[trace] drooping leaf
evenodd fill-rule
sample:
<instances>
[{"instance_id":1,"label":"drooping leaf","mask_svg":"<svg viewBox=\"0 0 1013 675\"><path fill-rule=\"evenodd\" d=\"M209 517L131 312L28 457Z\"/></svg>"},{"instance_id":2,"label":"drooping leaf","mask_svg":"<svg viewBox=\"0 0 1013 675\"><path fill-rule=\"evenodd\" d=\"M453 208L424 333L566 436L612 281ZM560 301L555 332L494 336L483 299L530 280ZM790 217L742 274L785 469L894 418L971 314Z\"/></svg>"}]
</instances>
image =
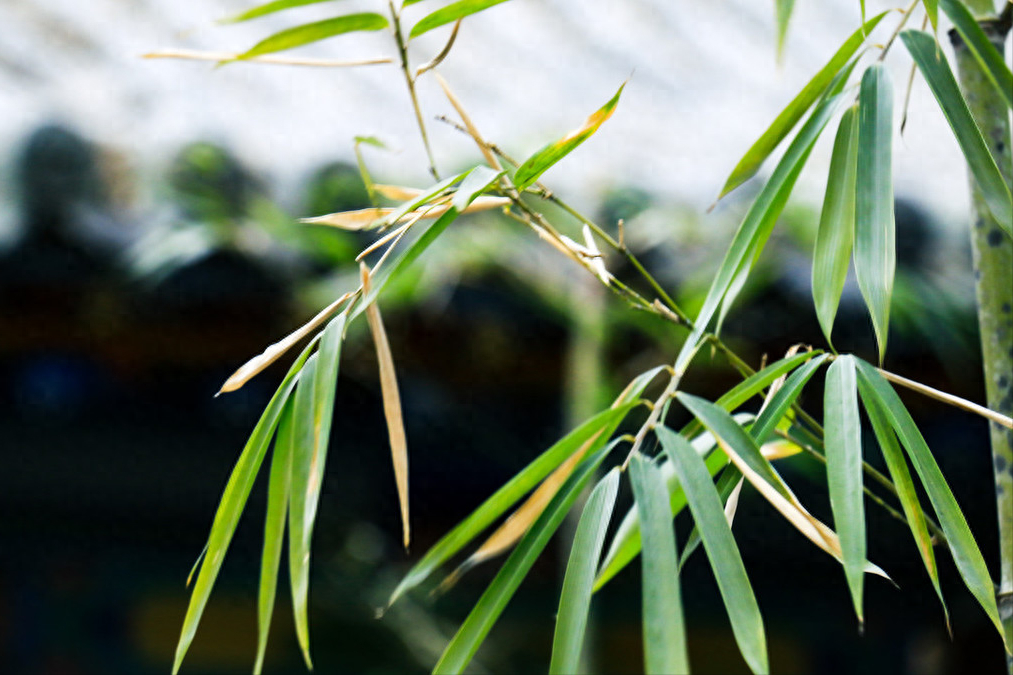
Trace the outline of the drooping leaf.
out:
<instances>
[{"instance_id":1,"label":"drooping leaf","mask_svg":"<svg viewBox=\"0 0 1013 675\"><path fill-rule=\"evenodd\" d=\"M715 484L715 488L721 501L725 506L725 515L730 528L737 502L737 498L743 481L742 475L734 465L729 465L722 471ZM681 571L687 561L699 546L701 542L699 527L694 525L680 556L679 565Z\"/></svg>"},{"instance_id":2,"label":"drooping leaf","mask_svg":"<svg viewBox=\"0 0 1013 675\"><path fill-rule=\"evenodd\" d=\"M255 675L259 675L262 671L271 621L274 607L290 492L292 447L294 439L293 403L289 400L279 421L269 476L268 492L258 597L258 635L257 654L254 669Z\"/></svg>"},{"instance_id":3,"label":"drooping leaf","mask_svg":"<svg viewBox=\"0 0 1013 675\"><path fill-rule=\"evenodd\" d=\"M507 0L460 0L433 12L420 20L412 28L408 39L412 39L441 26L455 22L462 18L482 11L506 1Z\"/></svg>"},{"instance_id":4,"label":"drooping leaf","mask_svg":"<svg viewBox=\"0 0 1013 675\"><path fill-rule=\"evenodd\" d=\"M869 311L879 346L879 356L881 363L885 353L888 333L890 305L895 269L895 233L892 167L892 143L893 91L889 75L880 62L868 67L862 79L859 100L859 126L857 154L854 261L858 284Z\"/></svg>"},{"instance_id":5,"label":"drooping leaf","mask_svg":"<svg viewBox=\"0 0 1013 675\"><path fill-rule=\"evenodd\" d=\"M626 83L624 82L615 93L613 97L594 113L579 127L573 130L562 138L545 146L530 157L519 166L515 174L514 183L519 190L524 190L536 181L542 174L575 149L598 130L602 124L612 116Z\"/></svg>"},{"instance_id":6,"label":"drooping leaf","mask_svg":"<svg viewBox=\"0 0 1013 675\"><path fill-rule=\"evenodd\" d=\"M289 573L297 638L308 668L313 669L309 651L308 603L309 568L311 541L326 463L336 390L340 351L346 316L342 313L330 322L323 333L318 351L305 363L303 377L294 397L294 440L292 452L291 487L289 510Z\"/></svg>"},{"instance_id":7,"label":"drooping leaf","mask_svg":"<svg viewBox=\"0 0 1013 675\"><path fill-rule=\"evenodd\" d=\"M908 524L925 567L941 604L948 631L950 627L948 610L941 590L932 540L927 528L923 510L919 500L905 459L897 440L896 435L877 401L875 394L864 377L860 376L857 382L863 405L871 423Z\"/></svg>"},{"instance_id":8,"label":"drooping leaf","mask_svg":"<svg viewBox=\"0 0 1013 675\"><path fill-rule=\"evenodd\" d=\"M274 1L259 5L243 12L223 20L221 23L236 23L250 20L285 10L292 8L321 3L329 0L272 0Z\"/></svg>"},{"instance_id":9,"label":"drooping leaf","mask_svg":"<svg viewBox=\"0 0 1013 675\"><path fill-rule=\"evenodd\" d=\"M770 126L750 148L732 171L718 197L719 200L753 176L763 163L826 90L831 82L866 40L867 34L872 31L887 13L883 12L869 20L846 40L832 57L776 118Z\"/></svg>"},{"instance_id":10,"label":"drooping leaf","mask_svg":"<svg viewBox=\"0 0 1013 675\"><path fill-rule=\"evenodd\" d=\"M932 27L934 33L938 31L938 18L939 0L921 0Z\"/></svg>"},{"instance_id":11,"label":"drooping leaf","mask_svg":"<svg viewBox=\"0 0 1013 675\"><path fill-rule=\"evenodd\" d=\"M635 405L628 403L618 408L606 410L592 417L568 434L542 454L500 488L470 515L439 540L405 576L391 595L388 605L392 604L407 591L417 586L430 576L437 568L462 549L511 507L560 464L590 438L613 424L617 424Z\"/></svg>"},{"instance_id":12,"label":"drooping leaf","mask_svg":"<svg viewBox=\"0 0 1013 675\"><path fill-rule=\"evenodd\" d=\"M590 481L600 464L619 441L615 441L585 460L569 478L534 524L525 534L448 645L433 670L433 674L460 673L468 664L533 564L561 523L583 489Z\"/></svg>"},{"instance_id":13,"label":"drooping leaf","mask_svg":"<svg viewBox=\"0 0 1013 675\"><path fill-rule=\"evenodd\" d=\"M263 412L239 458L226 486L212 525L205 556L199 572L185 617L173 664L173 674L177 673L194 636L235 529L286 402L308 357L313 344L312 342L295 361Z\"/></svg>"},{"instance_id":14,"label":"drooping leaf","mask_svg":"<svg viewBox=\"0 0 1013 675\"><path fill-rule=\"evenodd\" d=\"M452 204L454 208L463 213L473 201L503 175L504 171L496 171L488 167L480 165L470 171L463 179L453 197Z\"/></svg>"},{"instance_id":15,"label":"drooping leaf","mask_svg":"<svg viewBox=\"0 0 1013 675\"><path fill-rule=\"evenodd\" d=\"M614 506L619 486L619 468L613 468L605 477L601 479L590 495L579 520L573 541L560 596L549 669L550 675L574 673L578 670L588 616L595 573Z\"/></svg>"},{"instance_id":16,"label":"drooping leaf","mask_svg":"<svg viewBox=\"0 0 1013 675\"><path fill-rule=\"evenodd\" d=\"M863 494L861 433L858 407L855 363L853 357L846 355L836 359L827 370L824 403L826 460L828 489L835 526L840 537L843 566L859 624L863 622L863 601L864 568L866 553L866 539Z\"/></svg>"},{"instance_id":17,"label":"drooping leaf","mask_svg":"<svg viewBox=\"0 0 1013 675\"><path fill-rule=\"evenodd\" d=\"M758 415L750 430L750 434L761 446L766 442L788 410L798 397L802 389L816 371L826 361L827 355L818 354L803 366L794 371L785 381L783 385L778 389Z\"/></svg>"},{"instance_id":18,"label":"drooping leaf","mask_svg":"<svg viewBox=\"0 0 1013 675\"><path fill-rule=\"evenodd\" d=\"M739 648L746 662L754 673L768 673L769 669L762 617L735 541L725 516L721 499L703 461L685 438L660 425L655 432L666 454L671 462L687 496L687 501L719 587Z\"/></svg>"},{"instance_id":19,"label":"drooping leaf","mask_svg":"<svg viewBox=\"0 0 1013 675\"><path fill-rule=\"evenodd\" d=\"M388 20L380 14L368 12L342 16L286 29L259 42L250 49L236 57L240 60L291 49L320 41L332 37L352 32L381 30L388 27Z\"/></svg>"},{"instance_id":20,"label":"drooping leaf","mask_svg":"<svg viewBox=\"0 0 1013 675\"><path fill-rule=\"evenodd\" d=\"M939 5L954 24L965 44L983 68L986 74L996 87L1000 95L1009 107L1013 110L1013 73L1001 54L989 39L963 2L956 0L938 0Z\"/></svg>"},{"instance_id":21,"label":"drooping leaf","mask_svg":"<svg viewBox=\"0 0 1013 675\"><path fill-rule=\"evenodd\" d=\"M996 221L1009 236L1013 237L1013 197L977 125L972 117L955 78L935 40L930 34L913 30L901 32L901 38L936 98L955 136L984 199Z\"/></svg>"},{"instance_id":22,"label":"drooping leaf","mask_svg":"<svg viewBox=\"0 0 1013 675\"><path fill-rule=\"evenodd\" d=\"M777 30L777 56L779 61L783 57L784 47L786 39L788 26L793 10L795 0L775 0L775 19Z\"/></svg>"},{"instance_id":23,"label":"drooping leaf","mask_svg":"<svg viewBox=\"0 0 1013 675\"><path fill-rule=\"evenodd\" d=\"M668 508L664 480L658 467L638 453L633 456L629 466L629 475L642 528L643 540L642 570L643 632L645 671L648 675L689 672L689 666L680 590L675 537Z\"/></svg>"},{"instance_id":24,"label":"drooping leaf","mask_svg":"<svg viewBox=\"0 0 1013 675\"><path fill-rule=\"evenodd\" d=\"M825 197L815 244L813 260L812 289L817 316L828 344L832 344L831 333L846 278L854 240L855 218L855 204L858 122L857 105L847 110L841 118L832 154Z\"/></svg>"},{"instance_id":25,"label":"drooping leaf","mask_svg":"<svg viewBox=\"0 0 1013 675\"><path fill-rule=\"evenodd\" d=\"M870 396L862 401L873 401L896 433L919 477L943 531L957 568L970 592L978 601L1001 635L1003 631L997 608L993 584L987 566L960 508L923 437L898 396L889 383L869 364L856 358L858 377L865 381Z\"/></svg>"}]
</instances>

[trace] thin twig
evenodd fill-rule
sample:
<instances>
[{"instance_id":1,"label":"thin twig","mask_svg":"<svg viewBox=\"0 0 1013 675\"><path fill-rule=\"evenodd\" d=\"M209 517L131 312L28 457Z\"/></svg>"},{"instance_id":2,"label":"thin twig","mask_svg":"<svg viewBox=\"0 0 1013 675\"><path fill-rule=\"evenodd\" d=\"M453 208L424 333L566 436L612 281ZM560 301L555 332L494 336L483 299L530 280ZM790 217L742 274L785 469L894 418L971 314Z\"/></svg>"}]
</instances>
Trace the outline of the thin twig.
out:
<instances>
[{"instance_id":1,"label":"thin twig","mask_svg":"<svg viewBox=\"0 0 1013 675\"><path fill-rule=\"evenodd\" d=\"M984 417L1002 426L1013 429L1013 419L1007 416L980 405L967 400L884 370L877 367L878 372L888 380L895 383L927 396Z\"/></svg>"},{"instance_id":2,"label":"thin twig","mask_svg":"<svg viewBox=\"0 0 1013 675\"><path fill-rule=\"evenodd\" d=\"M415 80L411 74L407 50L401 29L399 12L395 9L393 1L389 0L389 8L392 19L392 29L400 58L400 66L404 76L420 133L427 155L430 173L436 180L440 179L436 167L433 153L430 144L427 131L418 100L415 85Z\"/></svg>"},{"instance_id":3,"label":"thin twig","mask_svg":"<svg viewBox=\"0 0 1013 675\"><path fill-rule=\"evenodd\" d=\"M885 58L892 45L907 22L916 6L922 1L920 0L914 0L910 6L905 10L903 10L903 15L901 20L883 47L880 55L877 60L881 63Z\"/></svg>"},{"instance_id":4,"label":"thin twig","mask_svg":"<svg viewBox=\"0 0 1013 675\"><path fill-rule=\"evenodd\" d=\"M390 64L394 62L390 57L381 57L352 60L339 60L287 57L266 55L244 58L240 58L242 53L210 52L182 49L167 49L143 54L140 58L151 59L171 59L196 60L222 62L243 62L279 65L319 67L351 67L386 64Z\"/></svg>"}]
</instances>

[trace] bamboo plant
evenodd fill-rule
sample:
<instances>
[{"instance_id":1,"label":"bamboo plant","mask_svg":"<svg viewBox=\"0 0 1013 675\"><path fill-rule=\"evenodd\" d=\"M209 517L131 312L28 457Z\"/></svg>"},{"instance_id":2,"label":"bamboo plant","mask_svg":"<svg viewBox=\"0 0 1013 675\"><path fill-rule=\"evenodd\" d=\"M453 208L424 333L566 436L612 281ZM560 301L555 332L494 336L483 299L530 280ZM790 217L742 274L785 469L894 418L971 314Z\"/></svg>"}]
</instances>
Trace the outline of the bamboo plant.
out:
<instances>
[{"instance_id":1,"label":"bamboo plant","mask_svg":"<svg viewBox=\"0 0 1013 675\"><path fill-rule=\"evenodd\" d=\"M562 588L548 671L574 672L579 662L593 595L639 556L643 569L643 637L647 673L689 672L679 573L681 563L702 544L719 588L742 658L755 673L769 672L763 618L730 526L740 488L748 482L792 527L841 564L858 622L863 621L865 574L887 575L866 556L865 495L906 522L947 624L949 619L937 569L936 552L948 550L965 585L999 633L1009 659L1013 630L1011 366L1010 269L1013 231L1009 118L1013 103L1013 77L1000 52L1010 25L1010 3L997 12L989 0L916 0L904 8L867 17L861 1L861 22L746 153L721 188L719 200L759 172L778 148L785 147L731 239L698 313L686 312L625 244L622 223L598 223L571 207L540 179L603 126L620 103L623 85L583 123L526 158L516 159L483 136L463 101L437 71L470 17L506 0L458 0L425 12L409 26L403 10L423 0L407 0L286 29L240 53L158 52L149 56L236 62L335 67L395 66L405 83L433 182L422 190L374 184L355 146L369 193L397 205L306 217L304 223L375 233L378 239L360 254L361 282L324 307L312 320L241 367L225 382L220 393L233 392L308 338L239 455L215 516L205 554L200 560L172 671L180 670L257 474L270 457L263 553L258 599L259 637L253 672L262 670L285 538L297 637L307 666L311 667L307 606L311 540L326 462L341 348L348 326L364 314L375 344L406 548L410 540L407 448L394 364L378 306L385 290L459 220L476 211L498 210L626 305L682 329L686 339L672 347L672 360L636 376L609 406L589 416L542 453L421 556L389 597L391 605L445 568L454 556L472 551L449 578L509 551L504 563L432 668L436 674L464 671L536 560L575 505L581 504ZM974 205L973 233L988 393L985 407L879 368L887 349L895 265L892 150L899 95L883 62L899 47L906 49L937 101L967 162ZM759 258L818 139L836 129L812 266L813 303L827 344L791 351L784 358L756 370L723 341L719 329ZM991 425L1001 537L1000 590L933 454L895 390L900 386L980 415ZM476 164L464 172L443 177L435 161L415 85L423 76L436 78L458 119L453 122L476 143ZM848 267L853 267L878 343L878 364L836 349L831 337ZM810 513L774 465L803 447L825 460L833 523L823 523ZM391 56L352 61L289 58L278 53L352 32L385 30L391 34ZM714 402L682 389L683 377L706 351L719 352L743 378ZM815 420L798 402L805 385L825 368L824 420ZM864 461L860 408L864 409L886 463L887 477ZM232 18L245 21L326 0L273 0ZM433 30L446 31L445 47L418 66L415 39ZM620 482L629 479L635 502L608 540ZM939 44L940 11L952 22L958 78ZM687 510L696 526L687 543L674 541L672 519ZM775 2L780 53L794 2ZM635 433L615 435L624 418L641 406L649 412ZM694 420L680 429L669 425L670 406L684 407ZM618 278L609 265L621 259L634 278ZM757 396L763 403L756 415L736 411ZM644 398L652 383L661 394Z\"/></svg>"}]
</instances>

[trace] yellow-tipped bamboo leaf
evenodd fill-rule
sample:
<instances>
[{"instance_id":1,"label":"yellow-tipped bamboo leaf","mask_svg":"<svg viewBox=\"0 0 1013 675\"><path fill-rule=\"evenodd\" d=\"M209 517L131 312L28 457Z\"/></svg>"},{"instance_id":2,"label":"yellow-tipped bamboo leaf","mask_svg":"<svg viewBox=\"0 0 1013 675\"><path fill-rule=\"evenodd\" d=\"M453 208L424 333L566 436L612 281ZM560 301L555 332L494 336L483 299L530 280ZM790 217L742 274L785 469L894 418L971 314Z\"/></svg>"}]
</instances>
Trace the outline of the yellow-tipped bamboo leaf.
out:
<instances>
[{"instance_id":1,"label":"yellow-tipped bamboo leaf","mask_svg":"<svg viewBox=\"0 0 1013 675\"><path fill-rule=\"evenodd\" d=\"M590 605L593 581L617 495L619 483L619 468L613 468L596 486L589 497L579 520L573 541L560 596L549 669L550 675L559 675L578 672Z\"/></svg>"}]
</instances>

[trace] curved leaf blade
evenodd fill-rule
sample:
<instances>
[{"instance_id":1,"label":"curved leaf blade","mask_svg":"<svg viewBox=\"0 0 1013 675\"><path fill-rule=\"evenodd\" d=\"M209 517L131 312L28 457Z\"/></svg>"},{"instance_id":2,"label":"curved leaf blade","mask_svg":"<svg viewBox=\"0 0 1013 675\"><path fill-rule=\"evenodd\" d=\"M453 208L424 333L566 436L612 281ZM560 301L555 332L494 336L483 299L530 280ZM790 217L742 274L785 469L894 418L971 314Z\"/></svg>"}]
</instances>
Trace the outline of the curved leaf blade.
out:
<instances>
[{"instance_id":1,"label":"curved leaf blade","mask_svg":"<svg viewBox=\"0 0 1013 675\"><path fill-rule=\"evenodd\" d=\"M756 441L761 446L768 441L778 424L798 397L806 384L828 357L826 354L820 354L792 373L766 404L757 417L750 430L750 434Z\"/></svg>"},{"instance_id":2,"label":"curved leaf blade","mask_svg":"<svg viewBox=\"0 0 1013 675\"><path fill-rule=\"evenodd\" d=\"M568 479L538 519L525 534L448 645L433 670L433 674L460 673L468 664L522 581L561 523L581 492L588 483L601 463L619 441L615 441L584 461Z\"/></svg>"},{"instance_id":3,"label":"curved leaf blade","mask_svg":"<svg viewBox=\"0 0 1013 675\"><path fill-rule=\"evenodd\" d=\"M938 0L938 4L951 20L968 48L982 66L985 72L996 87L1000 95L1009 107L1013 110L1013 74L1000 53L992 43L964 4L956 0Z\"/></svg>"},{"instance_id":4,"label":"curved leaf blade","mask_svg":"<svg viewBox=\"0 0 1013 675\"><path fill-rule=\"evenodd\" d=\"M892 386L869 364L856 358L859 377L865 380L873 400L896 433L919 477L944 533L956 566L968 589L978 601L1005 641L996 603L993 584L987 566L960 508L923 437ZM1010 652L1010 644L1005 647Z\"/></svg>"},{"instance_id":5,"label":"curved leaf blade","mask_svg":"<svg viewBox=\"0 0 1013 675\"><path fill-rule=\"evenodd\" d=\"M989 209L997 223L1013 238L1013 196L968 108L955 78L935 40L930 34L913 30L901 32L901 38L936 98L954 134Z\"/></svg>"},{"instance_id":6,"label":"curved leaf blade","mask_svg":"<svg viewBox=\"0 0 1013 675\"><path fill-rule=\"evenodd\" d=\"M757 173L763 163L801 119L804 115L827 89L830 83L866 40L868 33L872 31L887 13L883 12L866 22L845 41L833 56L775 119L770 126L750 148L731 172L717 199L719 200Z\"/></svg>"},{"instance_id":7,"label":"curved leaf blade","mask_svg":"<svg viewBox=\"0 0 1013 675\"><path fill-rule=\"evenodd\" d=\"M738 496L744 479L741 473L735 466L731 465L722 471L715 484L715 488L724 507L726 519L730 528L737 505ZM702 542L698 526L694 525L681 554L679 562L680 571Z\"/></svg>"},{"instance_id":8,"label":"curved leaf blade","mask_svg":"<svg viewBox=\"0 0 1013 675\"><path fill-rule=\"evenodd\" d=\"M598 484L591 493L579 520L572 545L561 592L549 669L550 675L576 673L578 669L590 605L594 576L614 507L619 485L619 468L613 468Z\"/></svg>"},{"instance_id":9,"label":"curved leaf blade","mask_svg":"<svg viewBox=\"0 0 1013 675\"><path fill-rule=\"evenodd\" d=\"M765 635L761 614L738 549L725 515L722 501L704 463L686 439L664 427L657 427L655 432L687 495L687 500L721 593L740 651L752 671L759 674L769 672Z\"/></svg>"},{"instance_id":10,"label":"curved leaf blade","mask_svg":"<svg viewBox=\"0 0 1013 675\"><path fill-rule=\"evenodd\" d=\"M861 431L858 407L855 361L849 355L836 358L827 371L824 401L826 462L829 495L835 526L840 538L843 566L859 624L863 623L863 599L864 567L866 556L866 538L863 493Z\"/></svg>"},{"instance_id":11,"label":"curved leaf blade","mask_svg":"<svg viewBox=\"0 0 1013 675\"><path fill-rule=\"evenodd\" d=\"M522 191L531 185L546 171L575 149L597 131L603 123L609 119L614 112L626 83L624 82L609 101L594 113L579 127L573 130L562 138L545 146L522 163L518 168L514 177L514 182L517 188Z\"/></svg>"},{"instance_id":12,"label":"curved leaf blade","mask_svg":"<svg viewBox=\"0 0 1013 675\"><path fill-rule=\"evenodd\" d=\"M664 480L657 466L638 453L633 456L629 466L629 474L643 533L643 632L645 671L648 675L689 672L689 668L679 582L675 536L668 510Z\"/></svg>"},{"instance_id":13,"label":"curved leaf blade","mask_svg":"<svg viewBox=\"0 0 1013 675\"><path fill-rule=\"evenodd\" d=\"M846 278L854 241L857 146L857 107L853 106L846 111L840 121L831 159L824 202L814 248L812 275L812 289L817 316L821 327L828 344L832 344L832 329Z\"/></svg>"},{"instance_id":14,"label":"curved leaf blade","mask_svg":"<svg viewBox=\"0 0 1013 675\"><path fill-rule=\"evenodd\" d=\"M507 0L457 0L459 1L437 10L423 18L412 27L409 39L414 39L434 29L450 23L453 23L462 18L486 10Z\"/></svg>"},{"instance_id":15,"label":"curved leaf blade","mask_svg":"<svg viewBox=\"0 0 1013 675\"><path fill-rule=\"evenodd\" d=\"M272 0L274 1L262 4L223 20L219 23L237 23L246 21L265 16L292 8L321 3L330 0Z\"/></svg>"},{"instance_id":16,"label":"curved leaf blade","mask_svg":"<svg viewBox=\"0 0 1013 675\"><path fill-rule=\"evenodd\" d=\"M241 60L300 47L332 37L353 32L382 30L389 26L388 20L380 14L366 12L343 16L294 27L275 34L257 43L250 49L237 57L237 60Z\"/></svg>"},{"instance_id":17,"label":"curved leaf blade","mask_svg":"<svg viewBox=\"0 0 1013 675\"><path fill-rule=\"evenodd\" d=\"M854 261L858 283L871 317L879 348L879 358L882 363L887 343L890 306L895 270L895 233L892 165L892 141L893 92L889 74L878 62L867 69L862 79L859 100L859 128L856 173L856 192Z\"/></svg>"},{"instance_id":18,"label":"curved leaf blade","mask_svg":"<svg viewBox=\"0 0 1013 675\"><path fill-rule=\"evenodd\" d=\"M775 5L775 19L777 30L777 55L779 61L782 58L786 39L788 26L793 10L795 0L776 0Z\"/></svg>"}]
</instances>

